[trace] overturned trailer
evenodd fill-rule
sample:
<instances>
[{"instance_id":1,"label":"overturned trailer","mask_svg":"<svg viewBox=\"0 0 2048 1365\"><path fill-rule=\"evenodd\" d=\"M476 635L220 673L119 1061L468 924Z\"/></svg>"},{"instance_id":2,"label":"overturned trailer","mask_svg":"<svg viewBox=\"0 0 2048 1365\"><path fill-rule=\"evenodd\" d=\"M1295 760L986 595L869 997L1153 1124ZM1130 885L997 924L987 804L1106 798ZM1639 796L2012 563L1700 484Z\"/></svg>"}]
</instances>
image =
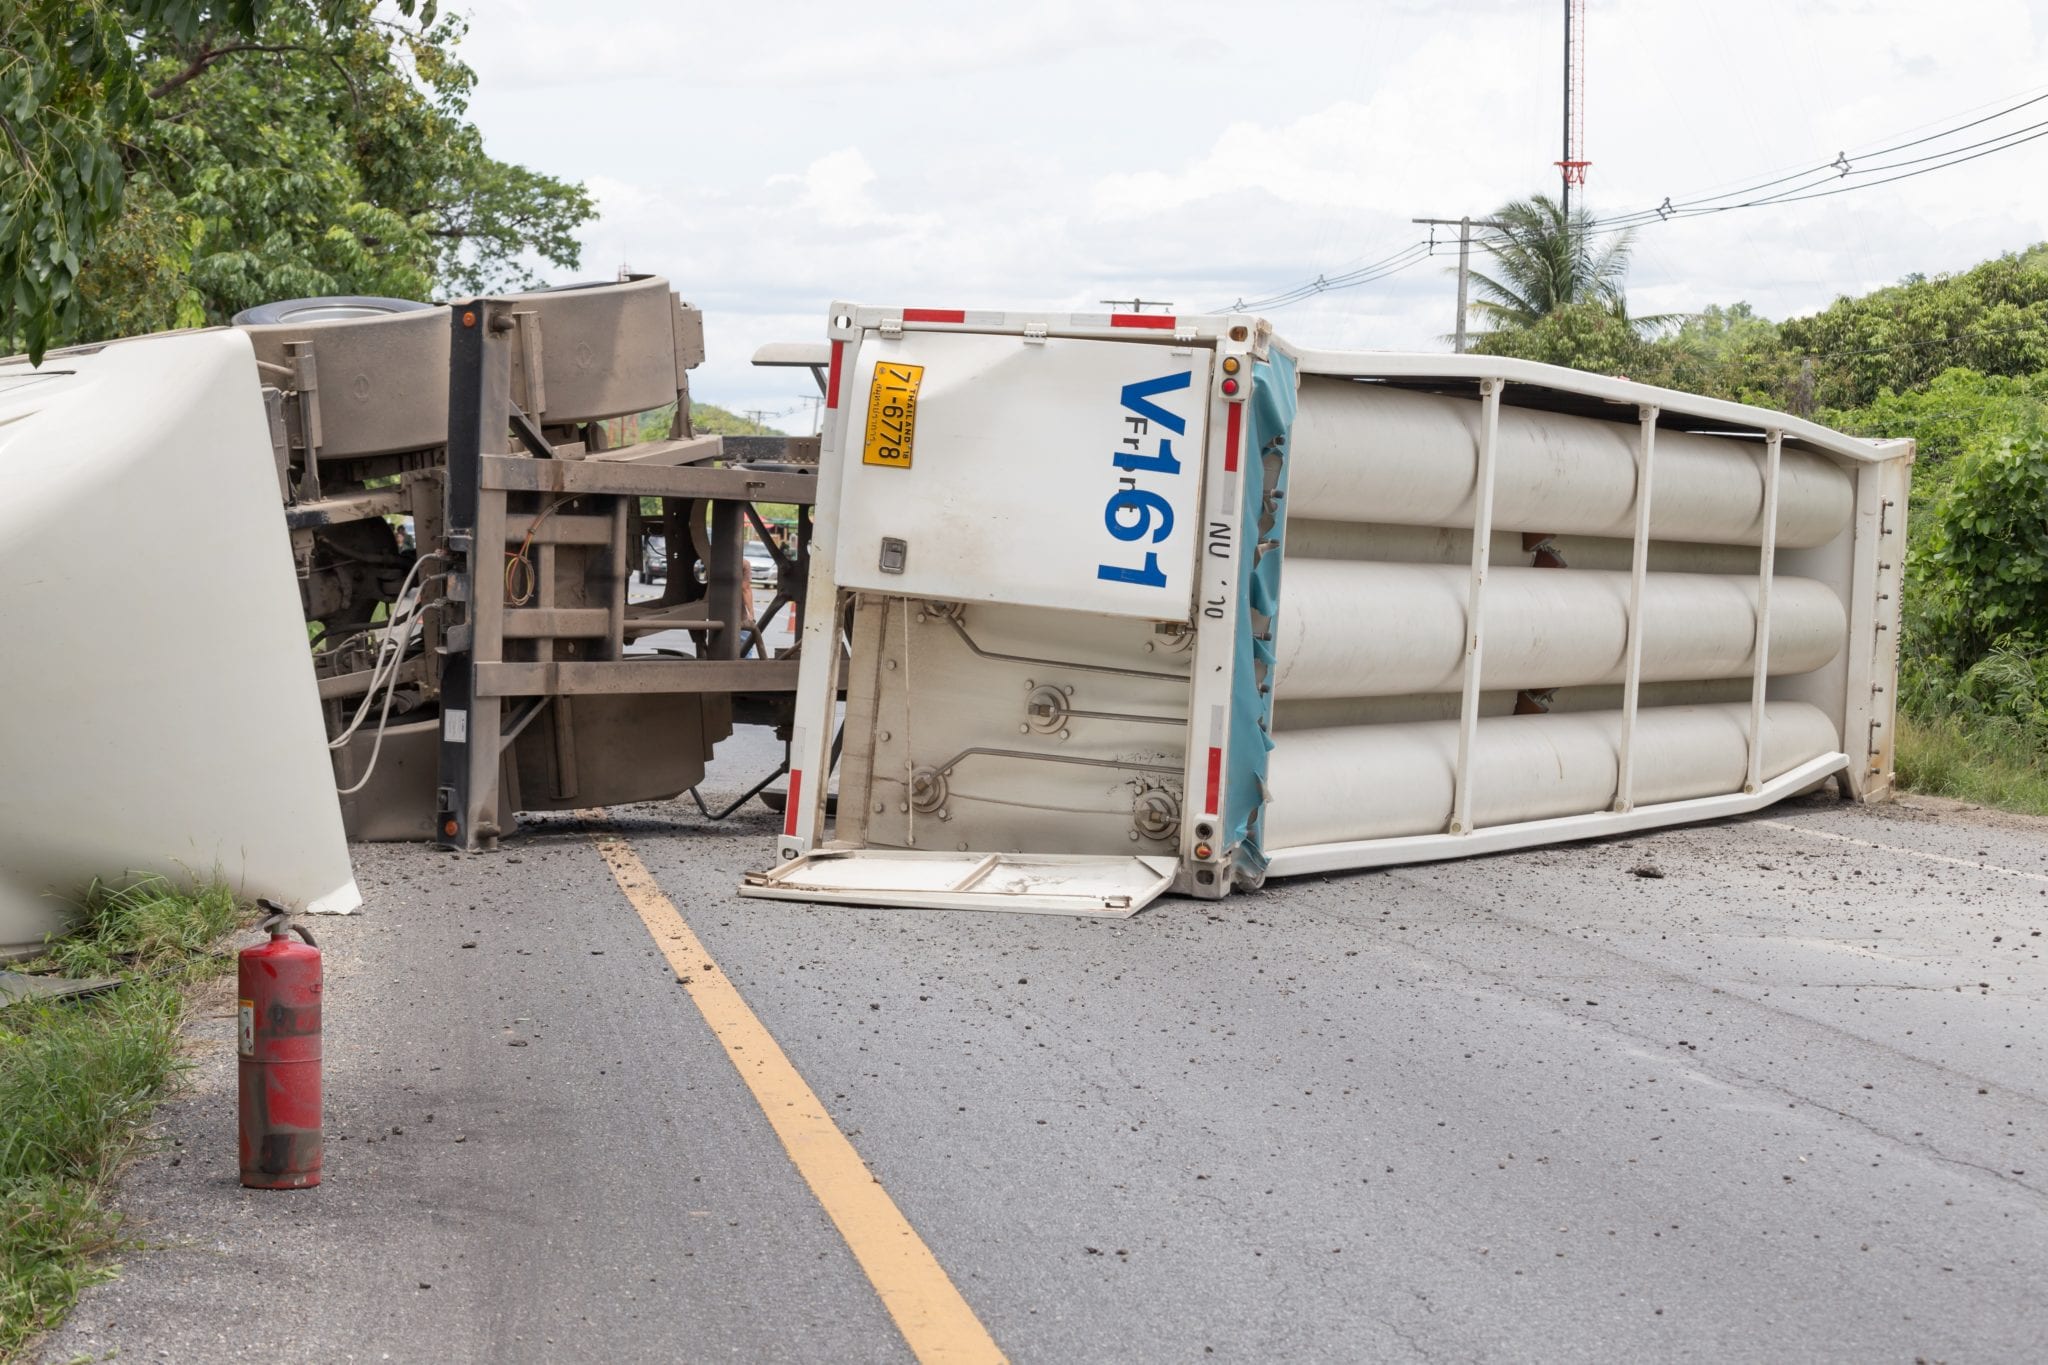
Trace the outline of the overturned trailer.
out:
<instances>
[{"instance_id":1,"label":"overturned trailer","mask_svg":"<svg viewBox=\"0 0 2048 1365\"><path fill-rule=\"evenodd\" d=\"M435 306L387 299L315 299L268 305L235 319L256 350L276 463L349 834L360 839L431 839L468 850L493 844L522 811L547 811L672 798L697 786L714 745L740 720L787 727L796 678L794 658L777 658L765 644L767 624L801 597L815 480L802 444L735 451L691 429L687 372L704 358L702 318L655 275ZM770 551L779 580L764 609L746 616L743 541L750 525ZM663 535L668 567L658 599L630 601L629 584L652 531ZM786 546L767 533L764 503L794 504L798 522ZM672 412L656 430L639 419Z\"/></svg>"},{"instance_id":2,"label":"overturned trailer","mask_svg":"<svg viewBox=\"0 0 2048 1365\"><path fill-rule=\"evenodd\" d=\"M248 311L230 328L140 338L0 362L0 452L17 471L17 495L0 518L0 695L0 959L33 950L68 921L70 898L98 878L179 870L320 913L359 905L344 838L433 840L464 850L492 845L520 813L672 798L696 787L714 746L739 720L788 729L798 668L793 651L769 647L768 623L800 606L815 489L815 440L702 436L690 430L687 372L703 358L702 319L655 276L440 305L371 298L297 300ZM653 534L665 535L670 571L658 596L633 601L628 585ZM744 537L751 526L774 568L765 606L749 613ZM159 572L166 527L180 539L177 573ZM795 521L787 541L769 533L768 503ZM80 524L101 532L81 549Z\"/></svg>"},{"instance_id":3,"label":"overturned trailer","mask_svg":"<svg viewBox=\"0 0 2048 1365\"><path fill-rule=\"evenodd\" d=\"M158 336L50 353L38 368L21 359L0 361L0 467L8 472L8 496L0 505L0 843L0 960L34 951L69 924L73 899L96 882L144 872L203 882L218 876L243 895L272 897L312 911L350 911L360 903L336 804L313 671L292 578L293 561L269 476L269 433L247 340L227 330Z\"/></svg>"},{"instance_id":4,"label":"overturned trailer","mask_svg":"<svg viewBox=\"0 0 2048 1365\"><path fill-rule=\"evenodd\" d=\"M743 895L1128 915L1166 889L1211 898L1265 878L1462 856L1743 813L1830 781L1863 802L1890 793L1896 637L1910 443L1859 441L1788 415L1530 363L1484 357L1320 351L1289 346L1255 317L1018 314L835 306L830 320L831 377L782 863L747 880ZM834 708L844 692L843 759Z\"/></svg>"}]
</instances>

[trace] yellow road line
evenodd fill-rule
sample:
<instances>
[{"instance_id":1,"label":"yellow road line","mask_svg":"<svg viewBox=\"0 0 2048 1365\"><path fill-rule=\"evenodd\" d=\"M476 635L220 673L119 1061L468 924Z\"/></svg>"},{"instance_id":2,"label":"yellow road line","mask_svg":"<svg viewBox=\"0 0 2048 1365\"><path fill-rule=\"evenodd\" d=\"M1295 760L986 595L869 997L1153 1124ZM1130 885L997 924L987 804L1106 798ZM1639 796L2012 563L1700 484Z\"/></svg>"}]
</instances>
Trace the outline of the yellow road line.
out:
<instances>
[{"instance_id":1,"label":"yellow road line","mask_svg":"<svg viewBox=\"0 0 2048 1365\"><path fill-rule=\"evenodd\" d=\"M1003 1362L1005 1357L944 1270L751 1008L718 966L626 840L615 833L598 832L593 835L600 855L753 1095L801 1175L833 1221L919 1362ZM585 819L602 819L601 812L585 811Z\"/></svg>"},{"instance_id":2,"label":"yellow road line","mask_svg":"<svg viewBox=\"0 0 2048 1365\"><path fill-rule=\"evenodd\" d=\"M1999 865L1932 853L1922 850L1873 841L1775 820L1757 820L1754 824L1817 838L1826 839L1975 870L2003 874L2019 878L2048 882L2048 875L2009 868Z\"/></svg>"}]
</instances>

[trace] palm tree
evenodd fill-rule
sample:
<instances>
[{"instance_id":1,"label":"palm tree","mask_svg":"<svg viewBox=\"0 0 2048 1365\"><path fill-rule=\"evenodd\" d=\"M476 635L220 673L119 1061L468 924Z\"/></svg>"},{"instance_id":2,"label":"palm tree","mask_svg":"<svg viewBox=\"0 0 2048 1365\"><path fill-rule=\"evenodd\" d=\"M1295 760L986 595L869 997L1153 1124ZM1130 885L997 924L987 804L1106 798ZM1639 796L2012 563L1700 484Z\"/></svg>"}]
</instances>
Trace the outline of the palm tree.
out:
<instances>
[{"instance_id":1,"label":"palm tree","mask_svg":"<svg viewBox=\"0 0 2048 1365\"><path fill-rule=\"evenodd\" d=\"M1470 306L1502 331L1528 328L1562 307L1593 304L1645 335L1678 320L1675 314L1629 320L1624 287L1633 239L1632 228L1597 237L1592 218L1582 206L1567 215L1561 204L1542 194L1507 204L1493 216L1502 225L1486 246L1496 260L1495 274L1474 270L1470 277L1480 296Z\"/></svg>"}]
</instances>

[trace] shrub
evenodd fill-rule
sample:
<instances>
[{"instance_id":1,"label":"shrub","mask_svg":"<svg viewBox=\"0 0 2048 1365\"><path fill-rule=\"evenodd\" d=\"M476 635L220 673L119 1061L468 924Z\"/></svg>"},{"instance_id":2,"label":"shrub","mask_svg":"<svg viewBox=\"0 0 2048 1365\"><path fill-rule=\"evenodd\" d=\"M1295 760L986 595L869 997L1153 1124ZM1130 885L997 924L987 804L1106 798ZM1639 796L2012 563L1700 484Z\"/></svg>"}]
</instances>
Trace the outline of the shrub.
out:
<instances>
[{"instance_id":1,"label":"shrub","mask_svg":"<svg viewBox=\"0 0 2048 1365\"><path fill-rule=\"evenodd\" d=\"M1934 504L1932 522L1909 557L1913 627L1927 637L1916 642L1916 649L1934 651L1955 662L1983 659L2001 640L2017 648L2048 641L2048 435L2038 424L2021 437L1972 448L1958 460L1946 488Z\"/></svg>"}]
</instances>

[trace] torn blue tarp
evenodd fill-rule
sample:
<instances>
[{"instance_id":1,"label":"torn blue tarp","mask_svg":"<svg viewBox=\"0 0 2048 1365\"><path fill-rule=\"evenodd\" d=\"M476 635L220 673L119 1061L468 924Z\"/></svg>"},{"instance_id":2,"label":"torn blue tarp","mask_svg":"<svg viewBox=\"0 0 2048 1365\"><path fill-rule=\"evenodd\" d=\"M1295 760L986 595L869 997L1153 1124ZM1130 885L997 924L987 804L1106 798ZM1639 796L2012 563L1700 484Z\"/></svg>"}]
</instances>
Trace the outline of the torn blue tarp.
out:
<instances>
[{"instance_id":1,"label":"torn blue tarp","mask_svg":"<svg viewBox=\"0 0 2048 1365\"><path fill-rule=\"evenodd\" d=\"M1282 512L1287 482L1287 446L1297 406L1297 371L1292 359L1275 349L1268 359L1254 363L1242 479L1241 523L1249 545L1249 571L1239 579L1236 609L1237 638L1251 647L1238 649L1233 667L1223 812L1226 846L1234 849L1234 863L1254 885L1263 875L1266 864L1258 818L1264 806L1272 721L1272 678L1275 660L1274 630L1279 601L1285 518Z\"/></svg>"}]
</instances>

